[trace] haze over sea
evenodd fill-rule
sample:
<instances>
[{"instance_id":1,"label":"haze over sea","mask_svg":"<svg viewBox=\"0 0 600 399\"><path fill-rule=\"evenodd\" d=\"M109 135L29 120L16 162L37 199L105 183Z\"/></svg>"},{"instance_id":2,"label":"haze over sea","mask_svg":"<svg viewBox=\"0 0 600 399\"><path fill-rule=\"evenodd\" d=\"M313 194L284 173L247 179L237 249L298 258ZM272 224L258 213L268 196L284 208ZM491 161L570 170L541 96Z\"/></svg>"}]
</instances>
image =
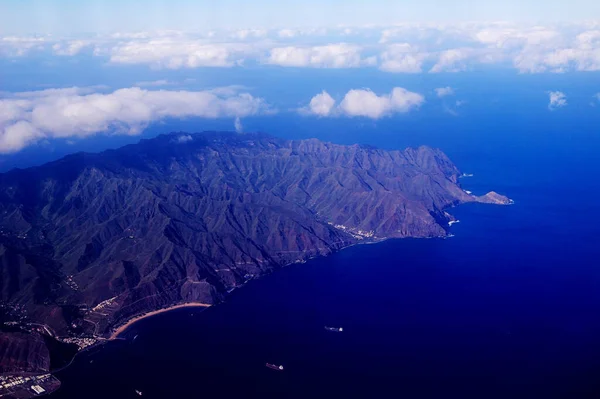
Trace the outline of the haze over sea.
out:
<instances>
[{"instance_id":1,"label":"haze over sea","mask_svg":"<svg viewBox=\"0 0 600 399\"><path fill-rule=\"evenodd\" d=\"M342 143L363 143L391 149L424 144L441 148L462 170L475 176L461 180L464 188L480 194L493 189L515 200L510 207L470 204L450 210L461 222L451 227L454 238L425 240L405 239L351 247L333 255L285 268L233 292L224 303L202 312L196 309L177 310L142 320L124 334L125 339L78 355L73 365L58 375L63 385L51 398L133 398L137 389L147 398L212 397L302 398L311 397L504 398L569 398L596 397L600 390L597 375L600 370L600 251L597 240L600 234L597 211L600 139L597 131L600 115L589 103L588 82L580 74L553 76L553 85L566 87L571 92L569 106L550 113L539 92L548 85L546 76L527 76L497 72L494 79L470 75L468 86L460 75L384 78L355 73L352 88L369 81L372 89L396 84L432 91L442 79L454 88L466 105L455 115L442 111L443 103L428 102L419 113L370 122L340 119L309 119L289 114L244 120L246 128L291 138L315 137ZM145 135L176 130L228 129L231 122L187 120L151 128ZM327 79L327 71L316 71L300 85L290 86L289 92L311 93ZM285 365L282 374L265 368L265 361ZM342 334L325 332L324 325L345 327ZM294 95L282 97L282 101L296 102ZM139 139L125 136L123 142ZM278 78L289 82L289 75Z\"/></svg>"}]
</instances>

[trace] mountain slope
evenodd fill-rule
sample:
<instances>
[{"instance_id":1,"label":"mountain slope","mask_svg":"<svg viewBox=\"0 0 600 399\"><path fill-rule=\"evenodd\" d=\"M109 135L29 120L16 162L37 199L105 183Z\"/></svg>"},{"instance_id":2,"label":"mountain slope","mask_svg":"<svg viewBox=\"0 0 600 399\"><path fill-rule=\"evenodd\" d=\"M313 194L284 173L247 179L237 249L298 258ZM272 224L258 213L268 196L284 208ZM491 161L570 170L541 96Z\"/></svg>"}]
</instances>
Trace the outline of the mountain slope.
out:
<instances>
[{"instance_id":1,"label":"mountain slope","mask_svg":"<svg viewBox=\"0 0 600 399\"><path fill-rule=\"evenodd\" d=\"M45 324L56 337L85 333L106 334L112 327L139 313L182 302L217 303L226 292L251 278L283 265L321 255L364 240L372 241L392 237L444 237L450 216L443 209L479 199L462 191L458 184L459 171L441 151L425 147L392 152L363 146L343 146L314 140L289 141L258 134L207 133L194 135L175 133L97 154L78 153L39 167L13 171L0 175L0 299L5 303L23 305L30 319Z\"/></svg>"}]
</instances>

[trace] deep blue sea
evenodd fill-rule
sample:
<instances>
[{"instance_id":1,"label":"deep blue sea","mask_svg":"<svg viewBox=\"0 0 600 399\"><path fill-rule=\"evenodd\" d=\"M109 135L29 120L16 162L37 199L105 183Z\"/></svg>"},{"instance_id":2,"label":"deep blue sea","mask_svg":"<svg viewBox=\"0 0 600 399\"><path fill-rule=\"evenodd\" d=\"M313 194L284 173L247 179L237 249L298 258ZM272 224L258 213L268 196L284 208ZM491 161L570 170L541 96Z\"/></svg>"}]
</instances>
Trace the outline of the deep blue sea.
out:
<instances>
[{"instance_id":1,"label":"deep blue sea","mask_svg":"<svg viewBox=\"0 0 600 399\"><path fill-rule=\"evenodd\" d=\"M442 147L464 171L476 174L462 182L465 188L480 194L492 189L513 197L515 205L507 207L473 204L450 210L461 222L452 227L452 239L390 240L379 244L354 246L333 255L286 268L252 283L232 294L225 303L202 312L195 310L178 310L139 322L126 334L128 340L110 344L77 357L73 366L58 375L64 386L51 398L134 398L138 389L148 398L344 398L575 398L600 397L600 228L598 206L599 138L576 122L567 130L568 121L549 115L558 120L529 120L464 122L464 130L449 121L447 131L390 137L370 141L393 149L417 141ZM266 369L265 361L285 365L284 373ZM344 326L342 334L325 332L324 325ZM360 141L360 134L342 141Z\"/></svg>"},{"instance_id":2,"label":"deep blue sea","mask_svg":"<svg viewBox=\"0 0 600 399\"><path fill-rule=\"evenodd\" d=\"M222 78L205 69L197 73L198 84L242 84L270 90L256 93L269 99L285 99L278 115L243 120L246 129L292 138L316 137L340 143L366 143L389 149L425 144L441 148L464 171L475 175L462 181L463 187L479 195L493 189L516 200L512 207L472 204L449 210L461 221L452 227L453 238L422 240L405 239L351 247L333 255L283 269L233 292L226 302L202 312L196 309L178 310L141 321L125 334L126 339L78 355L73 365L58 375L63 384L51 399L110 398L137 398L136 389L146 398L458 398L463 399L524 398L600 398L600 130L600 103L591 107L592 95L600 90L596 75L576 74L552 75L481 74L365 75L342 71L314 71L314 76L295 83L293 69L263 75L236 79L234 68ZM378 92L388 92L394 85L429 94L421 112L373 121L340 118L322 119L301 117L285 110L300 106L324 88L337 98L350 88L370 87ZM85 139L72 146L51 144L22 152L19 158L1 158L0 168L35 163L76 150L112 147L139 139L130 137ZM146 135L173 130L231 129L232 121L169 121L151 128ZM564 90L568 95L569 106L551 113L547 108L547 90ZM443 101L430 97L433 87L454 86L457 97ZM103 84L101 71L90 71L91 80L82 75L80 85ZM285 365L284 373L265 368L266 361ZM343 334L325 332L324 325L343 326ZM445 111L456 100L467 101L453 113ZM149 80L159 76L137 76L132 69L132 79Z\"/></svg>"}]
</instances>

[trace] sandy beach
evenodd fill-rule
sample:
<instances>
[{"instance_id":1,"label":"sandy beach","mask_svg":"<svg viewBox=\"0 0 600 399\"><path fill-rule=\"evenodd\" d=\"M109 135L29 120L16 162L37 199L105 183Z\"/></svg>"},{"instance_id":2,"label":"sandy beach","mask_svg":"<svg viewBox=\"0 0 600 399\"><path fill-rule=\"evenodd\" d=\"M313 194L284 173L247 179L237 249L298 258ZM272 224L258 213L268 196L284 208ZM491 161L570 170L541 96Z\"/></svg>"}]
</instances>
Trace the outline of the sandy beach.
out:
<instances>
[{"instance_id":1,"label":"sandy beach","mask_svg":"<svg viewBox=\"0 0 600 399\"><path fill-rule=\"evenodd\" d=\"M181 308L194 307L202 307L204 308L212 306L208 304L196 302L191 302L193 303L188 303L176 305L169 307L153 311L134 317L124 324L116 329L111 335L109 339L115 339L132 325L137 322L143 319L162 313Z\"/></svg>"}]
</instances>

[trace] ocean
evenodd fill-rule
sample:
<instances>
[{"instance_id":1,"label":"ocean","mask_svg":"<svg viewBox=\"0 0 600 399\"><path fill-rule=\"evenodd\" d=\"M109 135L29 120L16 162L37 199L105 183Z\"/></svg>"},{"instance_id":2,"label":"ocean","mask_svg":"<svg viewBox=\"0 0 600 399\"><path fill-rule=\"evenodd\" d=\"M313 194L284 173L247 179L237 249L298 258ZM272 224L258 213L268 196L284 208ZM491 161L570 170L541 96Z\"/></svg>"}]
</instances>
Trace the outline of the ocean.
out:
<instances>
[{"instance_id":1,"label":"ocean","mask_svg":"<svg viewBox=\"0 0 600 399\"><path fill-rule=\"evenodd\" d=\"M180 309L143 320L126 332L123 339L78 355L73 365L57 375L64 384L50 399L110 398L136 398L139 390L144 398L475 398L600 398L600 219L598 215L600 152L597 109L564 109L562 113L516 106L486 114L475 99L470 116L404 120L404 134L393 134L395 119L383 120L377 126L355 127L346 135L337 136L337 142L362 142L389 148L426 144L441 147L462 170L475 176L462 180L463 187L479 195L493 189L515 200L512 206L469 204L449 210L461 221L451 228L454 237L447 239L401 239L350 247L330 256L285 268L234 291L224 303L206 310ZM312 130L314 136L331 139L331 129ZM292 129L291 137L304 137L311 129L305 125L302 131ZM283 373L264 367L267 362L285 365ZM343 333L327 332L323 326L342 326ZM270 120L277 135L289 134L275 129L277 121ZM383 132L378 135L368 133L374 129Z\"/></svg>"},{"instance_id":2,"label":"ocean","mask_svg":"<svg viewBox=\"0 0 600 399\"><path fill-rule=\"evenodd\" d=\"M595 74L577 73L530 75L491 69L460 74L388 74L373 70L303 69L202 68L194 71L174 71L173 80L196 79L187 89L196 90L233 84L244 86L279 109L277 115L243 118L244 131L261 131L287 138L315 137L344 144L363 143L394 150L423 144L441 148L463 172L475 175L462 181L464 188L480 195L492 189L515 200L511 207L471 204L449 210L461 221L452 227L451 239L399 240L351 247L330 256L287 267L231 293L226 302L202 312L196 309L177 310L138 322L120 340L79 354L71 366L58 374L63 385L51 399L112 398L148 398L380 398L595 398L600 397L600 218L598 211L600 164L600 102L592 96L600 90ZM373 120L354 118L315 118L299 116L295 111L324 89L339 101L349 89L367 87L382 95L397 86L425 94L426 101L419 111ZM124 67L118 75L103 67L57 60L62 74L45 67L41 58L27 82L19 78L26 71L20 63L1 62L7 76L5 91L24 91L48 87L106 85L112 90L142 80L164 79L163 72L137 66ZM17 154L0 156L0 171L37 164L80 150L96 151L138 141L140 136L97 136L72 142L59 139L28 148ZM234 120L166 120L149 127L141 137L172 131L232 130ZM549 90L561 90L567 94L568 106L551 112L547 108ZM437 99L435 87L453 86L456 96ZM265 368L265 362L285 365L283 373ZM325 326L343 326L343 333L325 332Z\"/></svg>"}]
</instances>

